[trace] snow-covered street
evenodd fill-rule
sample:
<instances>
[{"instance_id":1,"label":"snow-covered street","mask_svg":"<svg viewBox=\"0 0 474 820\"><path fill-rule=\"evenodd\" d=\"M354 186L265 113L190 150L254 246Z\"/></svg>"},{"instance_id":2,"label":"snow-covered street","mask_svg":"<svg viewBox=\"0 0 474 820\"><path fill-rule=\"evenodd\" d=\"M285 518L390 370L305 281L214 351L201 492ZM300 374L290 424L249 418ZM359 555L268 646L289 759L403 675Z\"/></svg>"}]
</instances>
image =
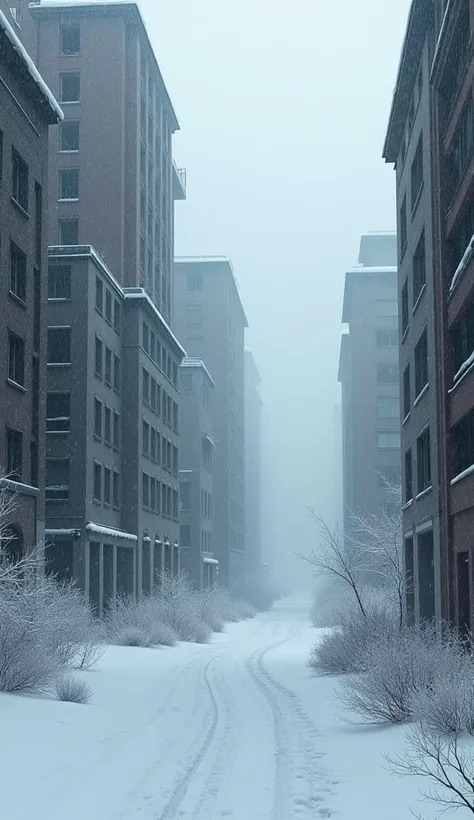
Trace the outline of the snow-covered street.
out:
<instances>
[{"instance_id":1,"label":"snow-covered street","mask_svg":"<svg viewBox=\"0 0 474 820\"><path fill-rule=\"evenodd\" d=\"M2 795L2 817L6 820L31 820L36 817L60 820L119 820L188 818L192 820L287 820L338 816L351 820L401 820L417 802L417 784L395 778L383 769L382 753L402 741L403 729L356 730L339 723L332 704L334 680L313 677L305 665L307 650L317 633L307 622L307 606L286 601L252 621L231 626L206 646L183 644L175 649L110 648L96 669L83 674L96 691L90 706L6 695L0 696L0 791Z\"/></svg>"}]
</instances>

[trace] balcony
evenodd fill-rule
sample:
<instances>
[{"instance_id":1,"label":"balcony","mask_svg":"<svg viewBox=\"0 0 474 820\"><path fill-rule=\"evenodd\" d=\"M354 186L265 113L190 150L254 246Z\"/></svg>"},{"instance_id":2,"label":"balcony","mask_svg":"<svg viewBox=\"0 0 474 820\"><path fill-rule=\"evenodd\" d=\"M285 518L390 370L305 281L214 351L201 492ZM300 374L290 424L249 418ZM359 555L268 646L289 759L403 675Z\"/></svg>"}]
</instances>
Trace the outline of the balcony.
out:
<instances>
[{"instance_id":1,"label":"balcony","mask_svg":"<svg viewBox=\"0 0 474 820\"><path fill-rule=\"evenodd\" d=\"M174 160L173 161L173 197L175 201L180 200L186 200L186 169L182 168L178 168Z\"/></svg>"}]
</instances>

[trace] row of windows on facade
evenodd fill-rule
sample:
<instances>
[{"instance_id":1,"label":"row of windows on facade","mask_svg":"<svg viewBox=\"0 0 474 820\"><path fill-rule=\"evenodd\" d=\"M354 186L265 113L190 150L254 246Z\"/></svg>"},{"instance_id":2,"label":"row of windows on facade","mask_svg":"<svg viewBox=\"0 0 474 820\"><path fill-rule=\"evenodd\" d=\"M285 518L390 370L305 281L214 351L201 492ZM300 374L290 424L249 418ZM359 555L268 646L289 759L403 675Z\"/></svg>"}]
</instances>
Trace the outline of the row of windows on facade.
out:
<instances>
[{"instance_id":1,"label":"row of windows on facade","mask_svg":"<svg viewBox=\"0 0 474 820\"><path fill-rule=\"evenodd\" d=\"M433 530L416 534L418 558L418 574L417 583L418 591L419 613L421 621L429 622L435 618L435 592L434 569L434 547ZM404 583L407 618L409 623L413 623L415 606L415 579L414 556L414 536L405 537L404 546Z\"/></svg>"},{"instance_id":2,"label":"row of windows on facade","mask_svg":"<svg viewBox=\"0 0 474 820\"><path fill-rule=\"evenodd\" d=\"M428 427L417 437L416 446L417 468L417 484L416 491L418 495L431 487L431 464L430 441L430 428ZM412 501L414 489L413 480L413 459L412 450L410 447L405 453L405 502Z\"/></svg>"},{"instance_id":3,"label":"row of windows on facade","mask_svg":"<svg viewBox=\"0 0 474 820\"><path fill-rule=\"evenodd\" d=\"M67 503L70 498L70 481L71 467L69 458L46 458L46 501ZM120 507L120 475L119 471L107 465L94 461L92 478L93 498L96 502L102 502L107 506Z\"/></svg>"},{"instance_id":4,"label":"row of windows on facade","mask_svg":"<svg viewBox=\"0 0 474 820\"><path fill-rule=\"evenodd\" d=\"M173 359L171 354L161 342L153 331L146 322L143 322L142 329L142 347L152 360L162 371L175 387L178 387L178 365Z\"/></svg>"},{"instance_id":5,"label":"row of windows on facade","mask_svg":"<svg viewBox=\"0 0 474 820\"><path fill-rule=\"evenodd\" d=\"M415 404L419 400L420 396L427 387L429 382L428 361L428 350L427 329L425 327L421 334L419 339L415 346L414 357L415 381ZM403 415L406 420L411 410L411 365L409 361L403 373Z\"/></svg>"},{"instance_id":6,"label":"row of windows on facade","mask_svg":"<svg viewBox=\"0 0 474 820\"><path fill-rule=\"evenodd\" d=\"M142 423L142 452L144 456L177 476L179 471L178 452L178 448L147 421L143 418Z\"/></svg>"},{"instance_id":7,"label":"row of windows on facade","mask_svg":"<svg viewBox=\"0 0 474 820\"><path fill-rule=\"evenodd\" d=\"M208 530L201 530L200 535L200 548L202 553L212 553L213 551L214 540L213 533ZM191 526L187 524L180 524L180 547L189 547L193 546L192 541L192 537Z\"/></svg>"},{"instance_id":8,"label":"row of windows on facade","mask_svg":"<svg viewBox=\"0 0 474 820\"><path fill-rule=\"evenodd\" d=\"M192 495L192 486L190 481L182 480L180 483L180 496L181 512L190 512L192 508L192 504L193 500ZM212 495L205 490L201 488L200 509L200 513L202 518L210 521L213 520L213 504Z\"/></svg>"},{"instance_id":9,"label":"row of windows on facade","mask_svg":"<svg viewBox=\"0 0 474 820\"><path fill-rule=\"evenodd\" d=\"M426 262L425 239L425 233L423 229L415 250L413 257L412 272L412 312L415 311L423 293L426 283ZM408 329L409 323L410 304L409 289L409 279L407 275L402 289L401 298L402 320L402 334L405 335Z\"/></svg>"},{"instance_id":10,"label":"row of windows on facade","mask_svg":"<svg viewBox=\"0 0 474 820\"><path fill-rule=\"evenodd\" d=\"M150 374L146 368L142 368L142 400L144 405L148 407L157 415L161 415L165 424L172 426L176 433L179 429L179 408L177 403L172 398Z\"/></svg>"},{"instance_id":11,"label":"row of windows on facade","mask_svg":"<svg viewBox=\"0 0 474 820\"><path fill-rule=\"evenodd\" d=\"M405 161L407 146L409 143L415 120L417 110L422 97L423 83L423 73L422 68L420 68L411 94L411 97L405 129L402 141L400 158L401 160L402 167Z\"/></svg>"},{"instance_id":12,"label":"row of windows on facade","mask_svg":"<svg viewBox=\"0 0 474 820\"><path fill-rule=\"evenodd\" d=\"M159 515L177 520L179 516L178 491L170 486L162 482L154 476L142 471L142 508Z\"/></svg>"},{"instance_id":13,"label":"row of windows on facade","mask_svg":"<svg viewBox=\"0 0 474 820\"><path fill-rule=\"evenodd\" d=\"M417 205L420 197L423 185L423 166L424 162L423 139L423 132L421 132L417 145L411 167L410 177L411 193L411 213L413 217ZM408 229L407 196L405 193L400 209L399 217L400 249L400 258L402 258L405 252L407 245Z\"/></svg>"},{"instance_id":14,"label":"row of windows on facade","mask_svg":"<svg viewBox=\"0 0 474 820\"><path fill-rule=\"evenodd\" d=\"M179 382L180 392L186 394L191 394L194 392L195 384L195 374L188 372L181 372L180 375ZM200 399L202 404L207 411L211 413L211 391L207 383L202 378L200 381Z\"/></svg>"}]
</instances>

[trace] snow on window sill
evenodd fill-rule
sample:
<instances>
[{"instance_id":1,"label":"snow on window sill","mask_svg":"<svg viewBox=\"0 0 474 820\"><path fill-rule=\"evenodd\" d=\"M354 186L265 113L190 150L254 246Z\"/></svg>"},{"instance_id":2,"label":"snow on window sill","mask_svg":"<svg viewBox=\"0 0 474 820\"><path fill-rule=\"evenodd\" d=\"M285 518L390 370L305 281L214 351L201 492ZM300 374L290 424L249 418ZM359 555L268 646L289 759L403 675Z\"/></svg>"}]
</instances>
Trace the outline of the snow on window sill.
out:
<instances>
[{"instance_id":1,"label":"snow on window sill","mask_svg":"<svg viewBox=\"0 0 474 820\"><path fill-rule=\"evenodd\" d=\"M29 220L30 219L30 215L26 209L22 206L14 196L10 196L12 197L10 198L12 203L25 218Z\"/></svg>"},{"instance_id":2,"label":"snow on window sill","mask_svg":"<svg viewBox=\"0 0 474 820\"><path fill-rule=\"evenodd\" d=\"M403 344L408 334L409 329L409 325L407 324L406 328L403 331L401 339L401 343Z\"/></svg>"},{"instance_id":3,"label":"snow on window sill","mask_svg":"<svg viewBox=\"0 0 474 820\"><path fill-rule=\"evenodd\" d=\"M453 486L465 478L474 473L474 464L467 468L456 476L450 481L450 486Z\"/></svg>"},{"instance_id":4,"label":"snow on window sill","mask_svg":"<svg viewBox=\"0 0 474 820\"><path fill-rule=\"evenodd\" d=\"M426 282L422 285L422 287L420 291L412 309L412 314L413 316L416 312L425 292L427 287Z\"/></svg>"},{"instance_id":5,"label":"snow on window sill","mask_svg":"<svg viewBox=\"0 0 474 820\"><path fill-rule=\"evenodd\" d=\"M402 426L405 426L408 422L410 418L411 414L411 411L409 411L405 416L402 422Z\"/></svg>"},{"instance_id":6,"label":"snow on window sill","mask_svg":"<svg viewBox=\"0 0 474 820\"><path fill-rule=\"evenodd\" d=\"M474 364L474 350L467 359L463 363L453 378L453 387L460 383L461 380L466 377L471 370Z\"/></svg>"},{"instance_id":7,"label":"snow on window sill","mask_svg":"<svg viewBox=\"0 0 474 820\"><path fill-rule=\"evenodd\" d=\"M71 366L71 362L48 362L47 365L49 367L57 367L64 368L69 367Z\"/></svg>"},{"instance_id":8,"label":"snow on window sill","mask_svg":"<svg viewBox=\"0 0 474 820\"><path fill-rule=\"evenodd\" d=\"M13 379L9 378L6 379L7 383L12 387L26 394L27 393L27 389L22 385L17 382Z\"/></svg>"},{"instance_id":9,"label":"snow on window sill","mask_svg":"<svg viewBox=\"0 0 474 820\"><path fill-rule=\"evenodd\" d=\"M433 487L430 485L416 495L416 500L422 499L425 496L432 492Z\"/></svg>"},{"instance_id":10,"label":"snow on window sill","mask_svg":"<svg viewBox=\"0 0 474 820\"><path fill-rule=\"evenodd\" d=\"M470 262L474 252L474 234L470 240L467 247L457 268L453 276L449 289L448 295L450 298L453 292L464 272Z\"/></svg>"},{"instance_id":11,"label":"snow on window sill","mask_svg":"<svg viewBox=\"0 0 474 820\"><path fill-rule=\"evenodd\" d=\"M403 506L402 504L402 509L403 511L409 509L413 504L413 498L410 498Z\"/></svg>"},{"instance_id":12,"label":"snow on window sill","mask_svg":"<svg viewBox=\"0 0 474 820\"><path fill-rule=\"evenodd\" d=\"M427 382L418 395L414 401L414 406L417 406L427 392L429 388L429 382Z\"/></svg>"}]
</instances>

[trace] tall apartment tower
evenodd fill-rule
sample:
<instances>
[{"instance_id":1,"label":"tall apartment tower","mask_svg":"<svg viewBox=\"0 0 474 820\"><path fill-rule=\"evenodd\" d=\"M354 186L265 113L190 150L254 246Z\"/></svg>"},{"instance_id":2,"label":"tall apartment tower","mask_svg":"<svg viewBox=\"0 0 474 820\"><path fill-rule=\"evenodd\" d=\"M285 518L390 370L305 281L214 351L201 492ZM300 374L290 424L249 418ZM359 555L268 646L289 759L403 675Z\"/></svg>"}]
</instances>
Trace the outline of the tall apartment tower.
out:
<instances>
[{"instance_id":1,"label":"tall apartment tower","mask_svg":"<svg viewBox=\"0 0 474 820\"><path fill-rule=\"evenodd\" d=\"M177 259L175 263L175 298L176 332L189 356L201 358L209 369L216 384L213 394L213 409L215 449L214 460L214 551L219 562L219 576L222 583L237 586L245 581L245 467L244 352L244 339L247 320L231 262L226 257L190 257Z\"/></svg>"},{"instance_id":2,"label":"tall apartment tower","mask_svg":"<svg viewBox=\"0 0 474 820\"><path fill-rule=\"evenodd\" d=\"M60 109L18 38L18 28L7 5L0 2L0 243L1 249L0 310L0 490L6 489L14 498L14 508L7 519L8 529L2 536L14 557L44 540L45 514L44 504L45 462L44 450L45 408L43 389L46 379L46 333L47 283L46 206L48 194L48 129L63 117Z\"/></svg>"},{"instance_id":3,"label":"tall apartment tower","mask_svg":"<svg viewBox=\"0 0 474 820\"><path fill-rule=\"evenodd\" d=\"M184 173L176 168L172 158L172 135L179 126L140 13L136 3L44 3L29 8L37 25L37 62L47 81L64 108L65 121L50 139L49 245L92 245L121 286L143 287L168 324L172 318L174 235L174 200L185 198Z\"/></svg>"},{"instance_id":4,"label":"tall apartment tower","mask_svg":"<svg viewBox=\"0 0 474 820\"><path fill-rule=\"evenodd\" d=\"M417 621L441 616L442 545L440 521L440 444L444 439L444 433L439 437L437 394L440 385L437 364L437 299L435 281L434 229L432 203L437 197L437 186L433 186L432 125L432 91L430 80L436 37L435 4L430 0L417 0L412 5L397 78L384 149L384 159L395 166L398 234L398 282L401 390L401 442L405 588L407 615ZM473 224L466 242L474 231ZM459 259L465 247L459 249Z\"/></svg>"},{"instance_id":5,"label":"tall apartment tower","mask_svg":"<svg viewBox=\"0 0 474 820\"><path fill-rule=\"evenodd\" d=\"M393 505L393 497L386 485L400 482L400 438L397 277L395 233L371 233L361 236L359 266L346 273L342 319L348 326L348 332L342 335L338 378L342 387L343 473L344 529L347 534L350 529L350 517L354 512L376 514L381 505Z\"/></svg>"},{"instance_id":6,"label":"tall apartment tower","mask_svg":"<svg viewBox=\"0 0 474 820\"><path fill-rule=\"evenodd\" d=\"M262 471L261 466L262 452L261 429L262 401L259 390L261 379L252 351L247 347L244 354L245 368L245 515L246 537L246 557L247 571L250 577L260 575L262 567L262 512L261 508L262 498Z\"/></svg>"}]
</instances>

